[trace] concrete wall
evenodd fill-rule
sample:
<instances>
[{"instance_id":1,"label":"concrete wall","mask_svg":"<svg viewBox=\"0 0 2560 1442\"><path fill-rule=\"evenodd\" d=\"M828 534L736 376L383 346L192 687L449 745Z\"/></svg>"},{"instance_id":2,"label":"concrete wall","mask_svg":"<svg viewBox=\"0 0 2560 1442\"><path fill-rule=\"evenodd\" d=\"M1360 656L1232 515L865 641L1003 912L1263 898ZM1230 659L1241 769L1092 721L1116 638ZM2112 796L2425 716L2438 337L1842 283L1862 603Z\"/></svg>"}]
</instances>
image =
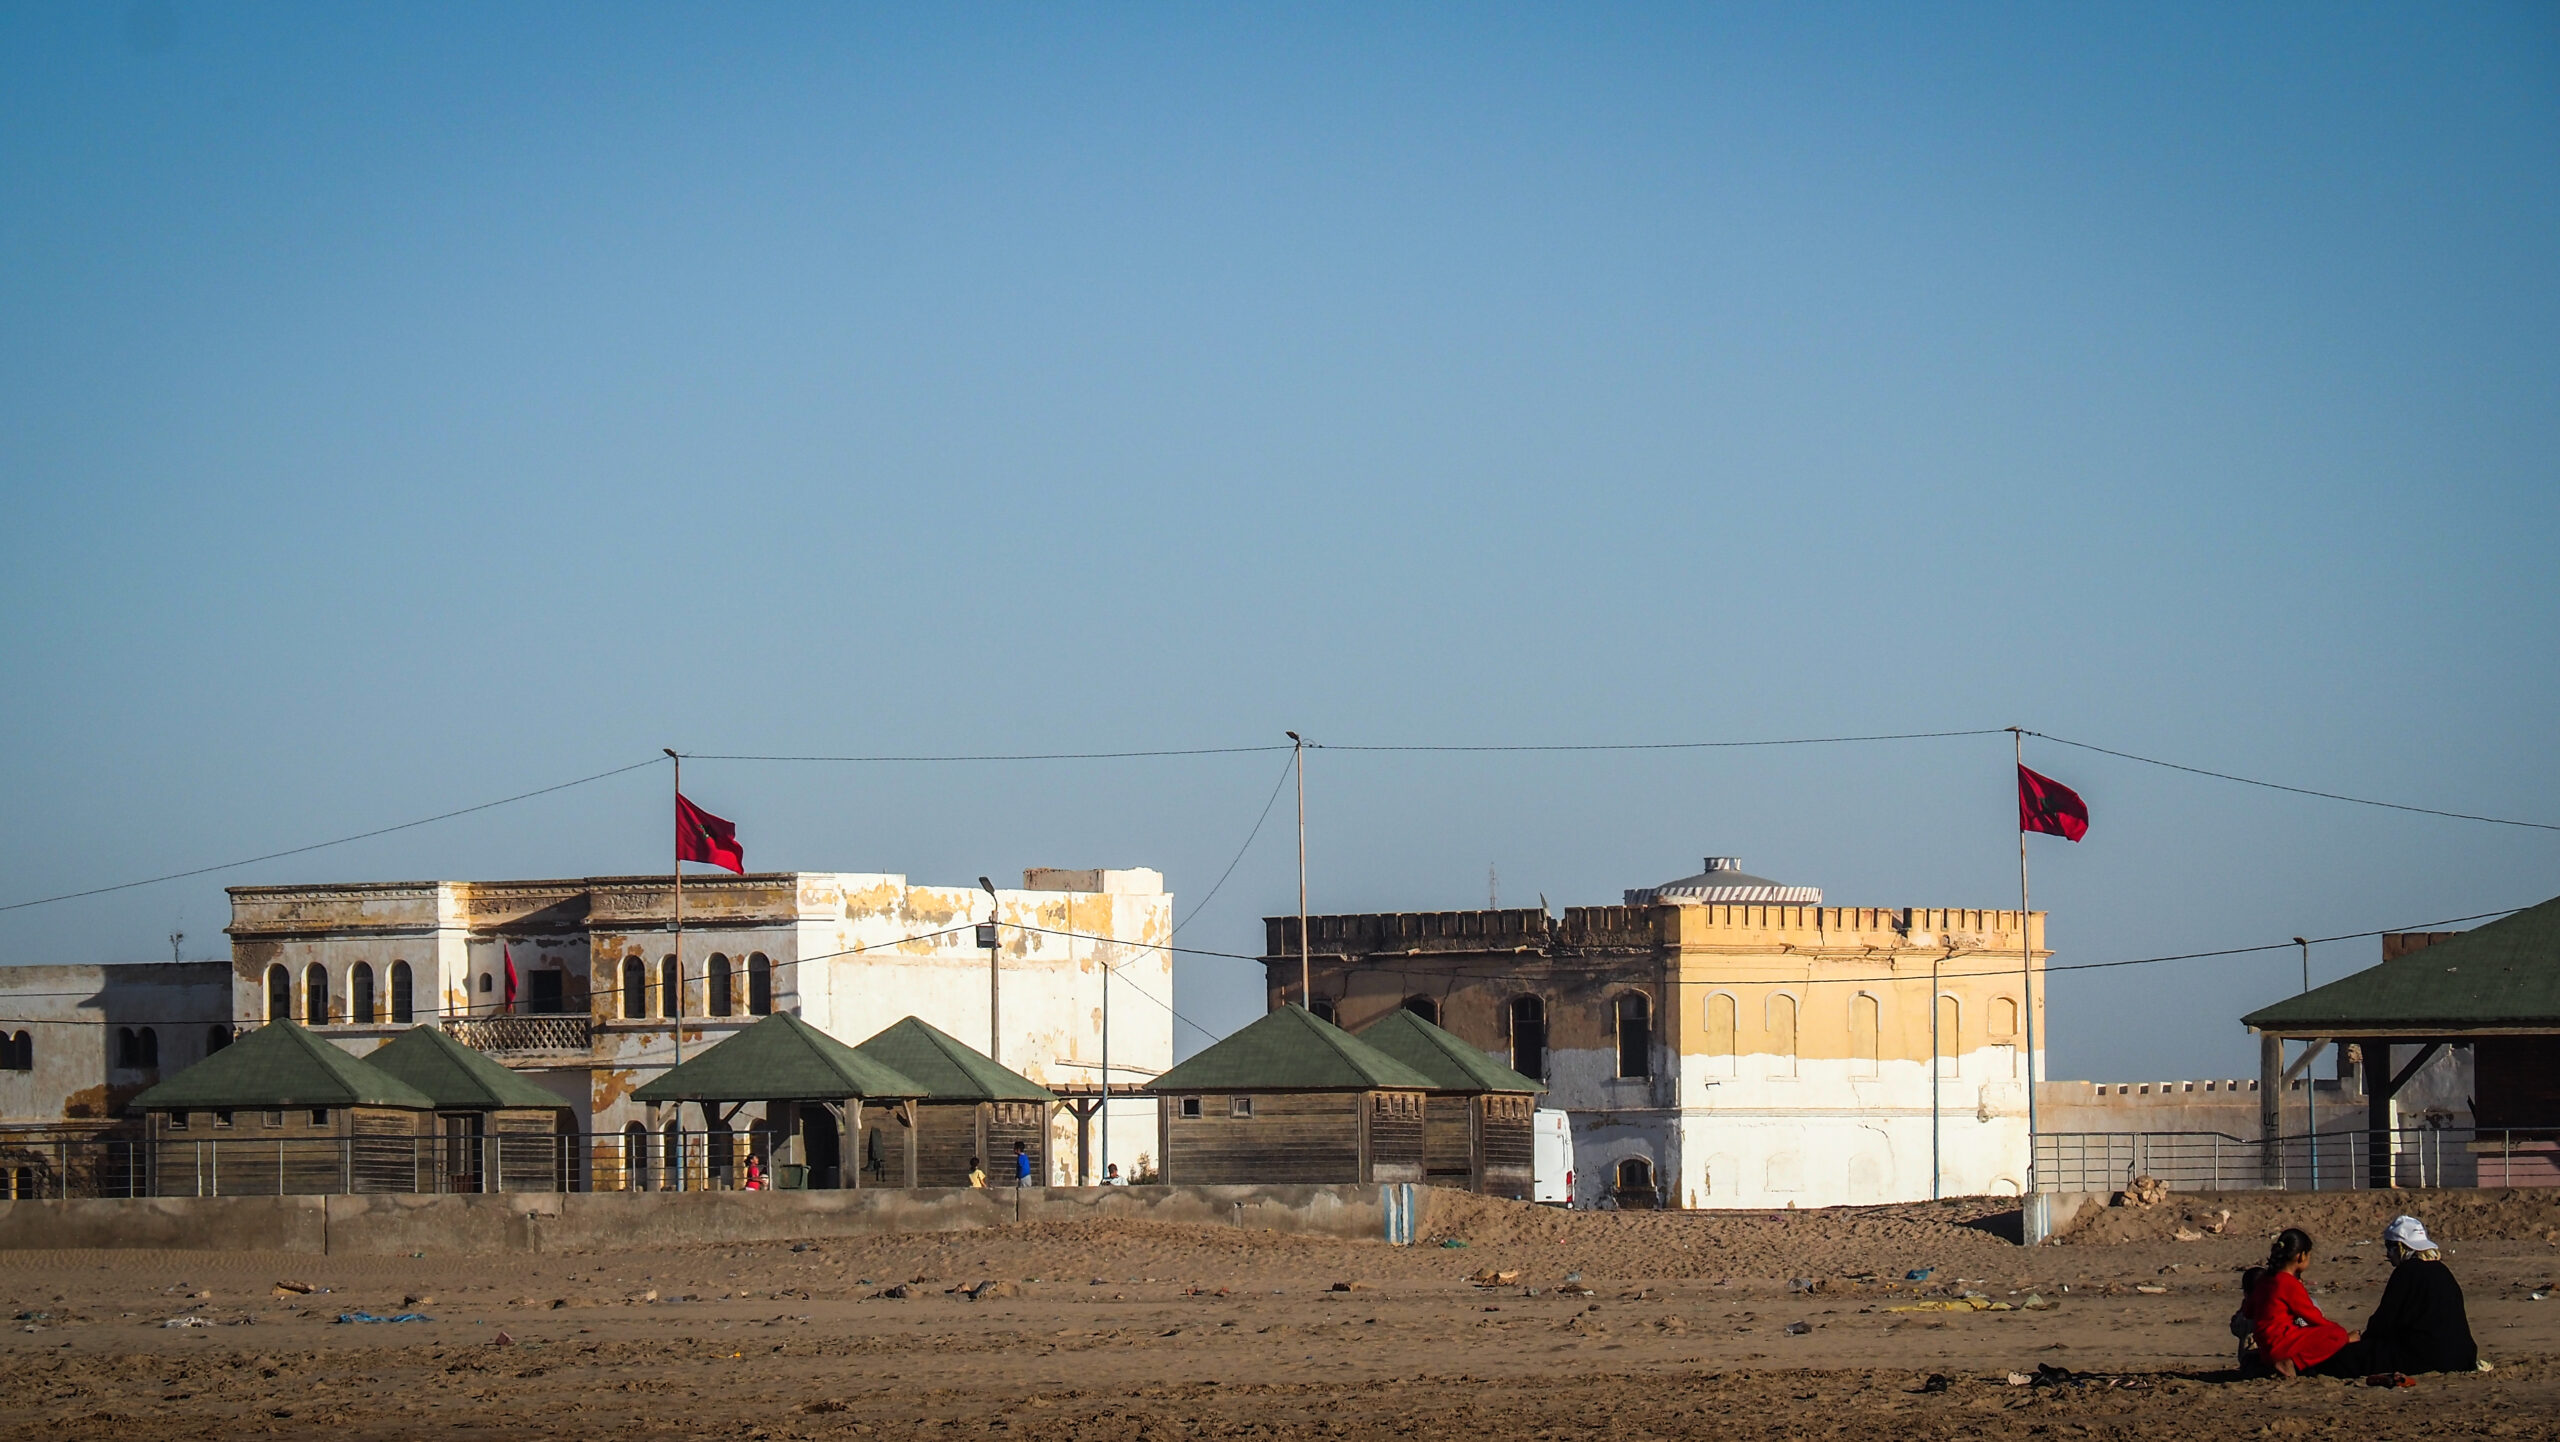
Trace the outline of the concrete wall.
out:
<instances>
[{"instance_id":1,"label":"concrete wall","mask_svg":"<svg viewBox=\"0 0 2560 1442\"><path fill-rule=\"evenodd\" d=\"M1386 1213L1378 1185L888 1190L828 1192L309 1196L129 1199L0 1202L0 1249L125 1248L386 1255L419 1252L444 1255L605 1250L961 1230L1025 1223L1115 1219L1254 1228L1358 1240L1382 1237ZM1430 1188L1418 1188L1417 1232L1428 1228Z\"/></svg>"}]
</instances>

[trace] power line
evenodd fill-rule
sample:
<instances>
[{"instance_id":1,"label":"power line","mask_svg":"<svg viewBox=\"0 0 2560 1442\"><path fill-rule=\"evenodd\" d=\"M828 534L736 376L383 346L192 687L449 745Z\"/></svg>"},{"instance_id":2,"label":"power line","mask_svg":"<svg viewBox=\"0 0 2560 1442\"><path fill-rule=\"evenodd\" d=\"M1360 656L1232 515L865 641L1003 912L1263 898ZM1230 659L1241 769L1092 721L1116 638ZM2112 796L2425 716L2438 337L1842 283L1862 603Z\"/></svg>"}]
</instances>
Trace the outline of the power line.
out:
<instances>
[{"instance_id":1,"label":"power line","mask_svg":"<svg viewBox=\"0 0 2560 1442\"><path fill-rule=\"evenodd\" d=\"M262 863L399 832L581 786L660 763L661 757L652 758L565 782L442 813L329 840L245 858L142 879L0 905L0 912L4 912L120 891Z\"/></svg>"},{"instance_id":2,"label":"power line","mask_svg":"<svg viewBox=\"0 0 2560 1442\"><path fill-rule=\"evenodd\" d=\"M2560 824L2501 818L2397 803L2279 783L2143 756L2094 744L2030 730L2023 733L2056 743L2154 766L2261 788L2384 809L2521 828L2560 831Z\"/></svg>"},{"instance_id":3,"label":"power line","mask_svg":"<svg viewBox=\"0 0 2560 1442\"><path fill-rule=\"evenodd\" d=\"M1756 739L1751 740L1570 744L1387 744L1307 743L1308 748L1355 752L1417 753L1631 752L1799 746L1984 736L2007 734L2001 727L1927 732Z\"/></svg>"},{"instance_id":4,"label":"power line","mask_svg":"<svg viewBox=\"0 0 2560 1442\"><path fill-rule=\"evenodd\" d=\"M1020 762L1083 760L1112 760L1245 754L1291 750L1287 745L1238 746L1068 753L1031 753L915 755L793 755L681 753L686 759L755 762L877 764Z\"/></svg>"},{"instance_id":5,"label":"power line","mask_svg":"<svg viewBox=\"0 0 2560 1442\"><path fill-rule=\"evenodd\" d=\"M1225 884L1255 841L1289 778L1290 768L1284 765L1280 775L1252 829L1216 883L1210 889L1174 927L1174 934L1178 935L1183 927L1196 918ZM1286 750L1291 748L1272 748Z\"/></svg>"}]
</instances>

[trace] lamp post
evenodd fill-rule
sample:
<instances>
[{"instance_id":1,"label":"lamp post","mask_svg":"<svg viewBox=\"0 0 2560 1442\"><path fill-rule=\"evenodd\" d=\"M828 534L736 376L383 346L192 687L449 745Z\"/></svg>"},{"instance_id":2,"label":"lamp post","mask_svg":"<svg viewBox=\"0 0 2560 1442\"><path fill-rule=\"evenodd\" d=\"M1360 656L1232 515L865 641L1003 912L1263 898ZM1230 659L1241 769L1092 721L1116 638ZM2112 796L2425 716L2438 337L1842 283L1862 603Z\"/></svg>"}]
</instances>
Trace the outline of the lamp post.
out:
<instances>
[{"instance_id":1,"label":"lamp post","mask_svg":"<svg viewBox=\"0 0 2560 1442\"><path fill-rule=\"evenodd\" d=\"M982 874L978 884L990 897L989 919L976 927L976 941L987 950L990 990L990 1005L989 1058L1001 1065L1000 1044L1000 979L997 922L997 896L990 879Z\"/></svg>"},{"instance_id":2,"label":"lamp post","mask_svg":"<svg viewBox=\"0 0 2560 1442\"><path fill-rule=\"evenodd\" d=\"M1311 969L1307 923L1306 834L1303 759L1305 743L1297 732L1284 732L1293 743L1293 763L1296 771L1298 878L1298 906L1297 929L1301 967L1301 1005L1312 1013Z\"/></svg>"}]
</instances>

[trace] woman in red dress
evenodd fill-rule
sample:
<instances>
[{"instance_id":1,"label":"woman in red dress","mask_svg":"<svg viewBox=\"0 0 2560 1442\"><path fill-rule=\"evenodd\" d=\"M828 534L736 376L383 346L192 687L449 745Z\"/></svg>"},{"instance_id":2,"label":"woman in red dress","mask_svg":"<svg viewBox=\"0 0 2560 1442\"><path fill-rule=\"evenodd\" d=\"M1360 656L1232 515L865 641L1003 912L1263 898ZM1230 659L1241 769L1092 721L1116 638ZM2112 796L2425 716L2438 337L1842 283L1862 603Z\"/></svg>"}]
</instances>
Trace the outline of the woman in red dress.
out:
<instances>
[{"instance_id":1,"label":"woman in red dress","mask_svg":"<svg viewBox=\"0 0 2560 1442\"><path fill-rule=\"evenodd\" d=\"M2301 1229L2287 1229L2274 1241L2266 1266L2250 1282L2244 1307L2262 1358L2280 1376L2291 1377L2302 1373L2354 1377L2369 1371L2359 1336L2326 1318L2312 1301L2301 1278L2313 1249L2313 1239Z\"/></svg>"}]
</instances>

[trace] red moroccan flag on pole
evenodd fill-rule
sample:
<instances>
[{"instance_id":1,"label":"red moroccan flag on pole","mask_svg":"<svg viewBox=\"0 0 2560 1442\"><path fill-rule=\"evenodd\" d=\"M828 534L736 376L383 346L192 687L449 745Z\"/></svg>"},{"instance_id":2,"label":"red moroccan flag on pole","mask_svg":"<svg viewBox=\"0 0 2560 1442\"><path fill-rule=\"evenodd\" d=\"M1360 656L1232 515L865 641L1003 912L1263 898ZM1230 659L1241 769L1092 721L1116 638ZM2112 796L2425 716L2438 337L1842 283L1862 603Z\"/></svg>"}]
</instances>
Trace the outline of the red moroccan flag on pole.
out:
<instances>
[{"instance_id":1,"label":"red moroccan flag on pole","mask_svg":"<svg viewBox=\"0 0 2560 1442\"><path fill-rule=\"evenodd\" d=\"M2038 832L2057 835L2076 843L2087 833L2088 811L2082 798L2073 790L2020 764L2017 768L2018 776L2019 825L2021 832Z\"/></svg>"},{"instance_id":2,"label":"red moroccan flag on pole","mask_svg":"<svg viewBox=\"0 0 2560 1442\"><path fill-rule=\"evenodd\" d=\"M504 966L504 1010L509 1013L513 1011L518 992L518 977L512 958L511 946L503 948Z\"/></svg>"},{"instance_id":3,"label":"red moroccan flag on pole","mask_svg":"<svg viewBox=\"0 0 2560 1442\"><path fill-rule=\"evenodd\" d=\"M743 849L737 840L733 824L694 805L679 792L676 797L677 859L717 866L743 875Z\"/></svg>"}]
</instances>

